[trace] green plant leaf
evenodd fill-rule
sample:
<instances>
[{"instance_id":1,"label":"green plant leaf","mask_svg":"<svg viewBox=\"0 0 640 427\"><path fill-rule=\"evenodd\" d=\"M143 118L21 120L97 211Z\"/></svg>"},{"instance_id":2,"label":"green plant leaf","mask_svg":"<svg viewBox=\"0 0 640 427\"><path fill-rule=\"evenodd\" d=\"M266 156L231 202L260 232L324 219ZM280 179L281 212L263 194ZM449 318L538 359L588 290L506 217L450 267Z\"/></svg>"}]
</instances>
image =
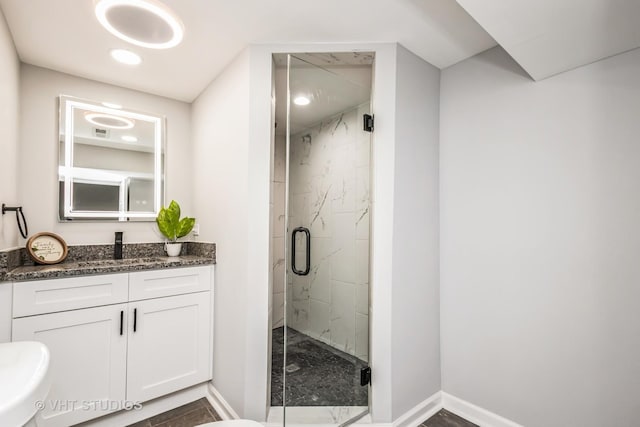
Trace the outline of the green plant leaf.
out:
<instances>
[{"instance_id":1,"label":"green plant leaf","mask_svg":"<svg viewBox=\"0 0 640 427\"><path fill-rule=\"evenodd\" d=\"M162 207L156 219L156 222L161 233L170 240L174 241L176 238L175 227L173 227L168 210Z\"/></svg>"},{"instance_id":2,"label":"green plant leaf","mask_svg":"<svg viewBox=\"0 0 640 427\"><path fill-rule=\"evenodd\" d=\"M173 199L167 208L168 212L169 211L178 218L180 217L181 211L179 204L174 200Z\"/></svg>"},{"instance_id":3,"label":"green plant leaf","mask_svg":"<svg viewBox=\"0 0 640 427\"><path fill-rule=\"evenodd\" d=\"M179 223L177 229L177 237L180 238L185 236L190 233L193 228L195 224L195 218L185 217Z\"/></svg>"},{"instance_id":4,"label":"green plant leaf","mask_svg":"<svg viewBox=\"0 0 640 427\"><path fill-rule=\"evenodd\" d=\"M177 234L181 211L179 204L173 199L170 204L166 210L167 210L168 219L171 223L172 231L175 237Z\"/></svg>"}]
</instances>

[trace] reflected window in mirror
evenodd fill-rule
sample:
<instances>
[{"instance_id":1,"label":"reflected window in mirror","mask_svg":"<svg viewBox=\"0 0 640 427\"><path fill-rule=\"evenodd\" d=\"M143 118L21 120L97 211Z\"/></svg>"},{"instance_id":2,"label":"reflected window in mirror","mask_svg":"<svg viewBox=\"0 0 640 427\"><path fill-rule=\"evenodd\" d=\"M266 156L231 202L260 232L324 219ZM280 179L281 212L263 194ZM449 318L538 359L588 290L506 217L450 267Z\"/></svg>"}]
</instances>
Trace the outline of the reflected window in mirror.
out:
<instances>
[{"instance_id":1,"label":"reflected window in mirror","mask_svg":"<svg viewBox=\"0 0 640 427\"><path fill-rule=\"evenodd\" d=\"M165 118L157 115L107 107L100 102L60 95L59 168L59 217L61 221L81 220L154 221L163 203L163 186Z\"/></svg>"}]
</instances>

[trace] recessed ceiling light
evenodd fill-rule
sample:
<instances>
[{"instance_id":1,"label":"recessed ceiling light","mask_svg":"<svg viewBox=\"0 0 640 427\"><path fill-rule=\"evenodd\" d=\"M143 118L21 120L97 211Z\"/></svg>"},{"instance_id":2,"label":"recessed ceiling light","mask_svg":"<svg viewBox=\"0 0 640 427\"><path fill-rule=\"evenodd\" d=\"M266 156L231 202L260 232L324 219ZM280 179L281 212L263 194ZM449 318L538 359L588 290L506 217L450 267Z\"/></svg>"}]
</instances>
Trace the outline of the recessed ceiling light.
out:
<instances>
[{"instance_id":1,"label":"recessed ceiling light","mask_svg":"<svg viewBox=\"0 0 640 427\"><path fill-rule=\"evenodd\" d=\"M89 122L97 126L98 126L116 129L129 129L134 127L134 121L130 119L113 115L101 113L85 113L85 119Z\"/></svg>"},{"instance_id":2,"label":"recessed ceiling light","mask_svg":"<svg viewBox=\"0 0 640 427\"><path fill-rule=\"evenodd\" d=\"M135 53L128 50L122 49L112 49L110 53L113 59L124 64L131 65L137 65L141 63L141 57Z\"/></svg>"},{"instance_id":3,"label":"recessed ceiling light","mask_svg":"<svg viewBox=\"0 0 640 427\"><path fill-rule=\"evenodd\" d=\"M108 108L117 109L121 109L122 107L123 106L115 103L105 102L103 102L102 105Z\"/></svg>"},{"instance_id":4,"label":"recessed ceiling light","mask_svg":"<svg viewBox=\"0 0 640 427\"><path fill-rule=\"evenodd\" d=\"M294 104L301 106L305 106L310 104L310 100L308 97L304 96L298 96L293 100Z\"/></svg>"},{"instance_id":5,"label":"recessed ceiling light","mask_svg":"<svg viewBox=\"0 0 640 427\"><path fill-rule=\"evenodd\" d=\"M95 11L96 17L103 27L116 37L138 46L155 49L164 49L174 47L182 41L184 34L184 27L181 21L173 12L160 2L153 0L101 0L96 4Z\"/></svg>"},{"instance_id":6,"label":"recessed ceiling light","mask_svg":"<svg viewBox=\"0 0 640 427\"><path fill-rule=\"evenodd\" d=\"M136 142L138 141L137 137L130 135L125 135L121 137L121 139L127 142Z\"/></svg>"}]
</instances>

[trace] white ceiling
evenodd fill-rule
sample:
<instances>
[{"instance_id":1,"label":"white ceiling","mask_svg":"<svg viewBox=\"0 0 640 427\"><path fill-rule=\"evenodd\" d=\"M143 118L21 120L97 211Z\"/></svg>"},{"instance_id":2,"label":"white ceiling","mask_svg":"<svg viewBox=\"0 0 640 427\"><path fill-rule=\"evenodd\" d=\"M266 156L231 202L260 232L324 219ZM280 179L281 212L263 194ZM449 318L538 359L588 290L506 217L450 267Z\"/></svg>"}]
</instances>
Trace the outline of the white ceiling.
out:
<instances>
[{"instance_id":1,"label":"white ceiling","mask_svg":"<svg viewBox=\"0 0 640 427\"><path fill-rule=\"evenodd\" d=\"M538 80L623 52L640 47L640 0L457 0L534 79Z\"/></svg>"},{"instance_id":2,"label":"white ceiling","mask_svg":"<svg viewBox=\"0 0 640 427\"><path fill-rule=\"evenodd\" d=\"M0 0L0 7L4 13L20 57L23 62L129 88L191 102L230 61L249 43L370 42L398 42L435 66L444 68L496 45L494 41L454 0L332 0L312 1L288 0L163 0L184 22L186 33L183 43L170 50L152 50L133 46L113 36L100 26L94 14L92 0ZM136 67L126 66L114 62L108 54L111 48L126 48L141 54L144 63Z\"/></svg>"},{"instance_id":3,"label":"white ceiling","mask_svg":"<svg viewBox=\"0 0 640 427\"><path fill-rule=\"evenodd\" d=\"M6 18L20 58L24 62L108 83L191 102L236 55L250 43L377 42L399 42L431 64L444 68L494 46L497 42L535 79L540 79L635 48L640 47L640 0L333 0L311 1L287 0L162 0L165 4L176 12L185 24L186 32L183 43L170 50L154 50L132 46L110 34L98 24L93 11L93 0L0 0L0 6ZM108 51L113 48L126 48L141 54L144 63L136 67L121 65L111 59Z\"/></svg>"}]
</instances>

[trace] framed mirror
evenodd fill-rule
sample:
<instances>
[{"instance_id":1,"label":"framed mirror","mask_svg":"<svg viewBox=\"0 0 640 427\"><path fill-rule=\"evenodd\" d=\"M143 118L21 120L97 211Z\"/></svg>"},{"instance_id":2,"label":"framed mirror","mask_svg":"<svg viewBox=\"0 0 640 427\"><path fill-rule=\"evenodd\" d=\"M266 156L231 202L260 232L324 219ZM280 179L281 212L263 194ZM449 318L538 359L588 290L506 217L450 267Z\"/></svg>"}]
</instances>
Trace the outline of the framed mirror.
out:
<instances>
[{"instance_id":1,"label":"framed mirror","mask_svg":"<svg viewBox=\"0 0 640 427\"><path fill-rule=\"evenodd\" d=\"M61 95L59 115L59 221L85 220L104 221L154 221L162 205L164 197L164 153L165 119L161 116L106 106L99 102Z\"/></svg>"}]
</instances>

